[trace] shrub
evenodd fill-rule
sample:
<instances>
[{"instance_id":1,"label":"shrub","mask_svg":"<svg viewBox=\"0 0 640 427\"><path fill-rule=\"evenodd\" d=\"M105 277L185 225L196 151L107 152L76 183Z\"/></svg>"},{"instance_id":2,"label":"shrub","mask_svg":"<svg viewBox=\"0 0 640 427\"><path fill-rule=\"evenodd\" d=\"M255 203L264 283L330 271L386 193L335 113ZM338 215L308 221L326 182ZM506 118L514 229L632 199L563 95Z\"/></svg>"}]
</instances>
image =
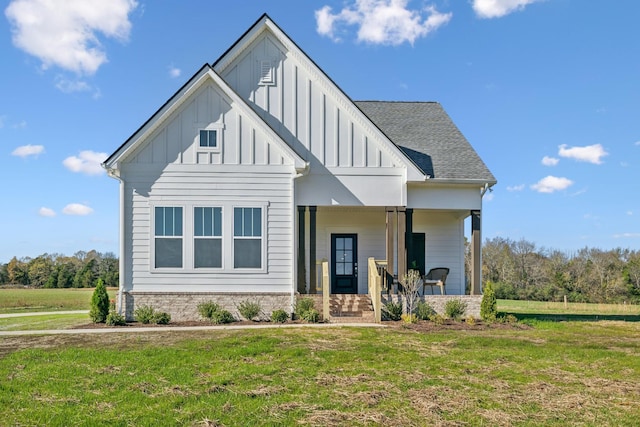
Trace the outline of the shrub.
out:
<instances>
[{"instance_id":1,"label":"shrub","mask_svg":"<svg viewBox=\"0 0 640 427\"><path fill-rule=\"evenodd\" d=\"M319 322L320 316L319 312L314 308L312 308L302 313L301 318L306 321L311 323L315 323Z\"/></svg>"},{"instance_id":2,"label":"shrub","mask_svg":"<svg viewBox=\"0 0 640 427\"><path fill-rule=\"evenodd\" d=\"M419 297L418 294L418 290L422 280L420 274L418 270L409 270L405 276L400 280L400 287L399 292L403 297L406 307L406 314L413 314L415 307L417 301Z\"/></svg>"},{"instance_id":3,"label":"shrub","mask_svg":"<svg viewBox=\"0 0 640 427\"><path fill-rule=\"evenodd\" d=\"M411 324L418 322L416 321L418 320L416 315L414 314L403 314L402 313L401 318L404 323Z\"/></svg>"},{"instance_id":4,"label":"shrub","mask_svg":"<svg viewBox=\"0 0 640 427\"><path fill-rule=\"evenodd\" d=\"M95 323L104 323L109 315L109 299L108 294L106 288L102 279L98 279L96 287L92 295L90 313L89 313L91 320Z\"/></svg>"},{"instance_id":5,"label":"shrub","mask_svg":"<svg viewBox=\"0 0 640 427\"><path fill-rule=\"evenodd\" d=\"M465 323L467 323L469 325L474 325L476 324L476 320L473 316L469 316L465 318Z\"/></svg>"},{"instance_id":6,"label":"shrub","mask_svg":"<svg viewBox=\"0 0 640 427\"><path fill-rule=\"evenodd\" d=\"M319 312L315 308L314 299L307 297L296 300L296 306L294 311L296 316L308 322L315 323L319 321Z\"/></svg>"},{"instance_id":7,"label":"shrub","mask_svg":"<svg viewBox=\"0 0 640 427\"><path fill-rule=\"evenodd\" d=\"M248 320L252 320L258 316L261 311L261 307L259 303L246 300L239 303L237 307L238 311L244 318Z\"/></svg>"},{"instance_id":8,"label":"shrub","mask_svg":"<svg viewBox=\"0 0 640 427\"><path fill-rule=\"evenodd\" d=\"M152 322L156 324L163 325L169 324L171 320L171 316L169 313L163 312L155 312L153 316Z\"/></svg>"},{"instance_id":9,"label":"shrub","mask_svg":"<svg viewBox=\"0 0 640 427\"><path fill-rule=\"evenodd\" d=\"M135 320L143 324L148 324L152 322L155 314L155 310L150 306L145 305L137 307L134 311L134 316Z\"/></svg>"},{"instance_id":10,"label":"shrub","mask_svg":"<svg viewBox=\"0 0 640 427\"><path fill-rule=\"evenodd\" d=\"M289 315L288 314L285 310L281 309L278 309L273 311L270 317L272 322L279 323L284 323L289 319Z\"/></svg>"},{"instance_id":11,"label":"shrub","mask_svg":"<svg viewBox=\"0 0 640 427\"><path fill-rule=\"evenodd\" d=\"M403 313L403 307L401 302L397 302L389 301L383 307L382 313L385 320L390 320L395 321L400 320Z\"/></svg>"},{"instance_id":12,"label":"shrub","mask_svg":"<svg viewBox=\"0 0 640 427\"><path fill-rule=\"evenodd\" d=\"M105 322L106 320L106 325L111 326L122 326L126 325L126 321L125 317L121 315L116 312L110 312L107 316Z\"/></svg>"},{"instance_id":13,"label":"shrub","mask_svg":"<svg viewBox=\"0 0 640 427\"><path fill-rule=\"evenodd\" d=\"M424 320L428 320L432 315L436 314L435 310L425 301L419 301L416 306L415 313L417 319Z\"/></svg>"},{"instance_id":14,"label":"shrub","mask_svg":"<svg viewBox=\"0 0 640 427\"><path fill-rule=\"evenodd\" d=\"M488 321L495 321L497 316L497 300L493 285L489 280L484 287L480 310L480 315L483 320Z\"/></svg>"},{"instance_id":15,"label":"shrub","mask_svg":"<svg viewBox=\"0 0 640 427\"><path fill-rule=\"evenodd\" d=\"M429 315L429 320L433 322L438 325L441 325L445 323L445 318L441 315L437 313L435 313L430 316Z\"/></svg>"},{"instance_id":16,"label":"shrub","mask_svg":"<svg viewBox=\"0 0 640 427\"><path fill-rule=\"evenodd\" d=\"M215 324L224 324L234 322L235 320L230 312L224 309L218 304L212 301L208 301L210 302L205 302L198 305L198 311L201 316L208 319Z\"/></svg>"},{"instance_id":17,"label":"shrub","mask_svg":"<svg viewBox=\"0 0 640 427\"><path fill-rule=\"evenodd\" d=\"M221 310L221 307L216 303L212 301L207 301L209 302L204 302L199 304L197 307L199 314L204 318L209 319L212 317L213 313Z\"/></svg>"},{"instance_id":18,"label":"shrub","mask_svg":"<svg viewBox=\"0 0 640 427\"><path fill-rule=\"evenodd\" d=\"M458 320L464 315L467 308L467 304L460 299L450 299L445 304L445 313L450 319Z\"/></svg>"}]
</instances>

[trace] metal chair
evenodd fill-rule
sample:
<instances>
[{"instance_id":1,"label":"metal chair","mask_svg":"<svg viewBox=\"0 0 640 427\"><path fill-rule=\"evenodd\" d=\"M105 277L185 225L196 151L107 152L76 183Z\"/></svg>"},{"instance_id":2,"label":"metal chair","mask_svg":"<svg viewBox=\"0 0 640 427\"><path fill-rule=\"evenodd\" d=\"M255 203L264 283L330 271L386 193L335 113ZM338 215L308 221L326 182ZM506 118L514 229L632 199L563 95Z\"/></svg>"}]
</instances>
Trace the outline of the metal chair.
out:
<instances>
[{"instance_id":1,"label":"metal chair","mask_svg":"<svg viewBox=\"0 0 640 427\"><path fill-rule=\"evenodd\" d=\"M431 294L434 294L433 286L439 286L442 295L446 294L445 288L447 276L450 270L449 268L441 267L430 269L428 273L423 277L423 295L425 295L425 288L430 285L431 289Z\"/></svg>"}]
</instances>

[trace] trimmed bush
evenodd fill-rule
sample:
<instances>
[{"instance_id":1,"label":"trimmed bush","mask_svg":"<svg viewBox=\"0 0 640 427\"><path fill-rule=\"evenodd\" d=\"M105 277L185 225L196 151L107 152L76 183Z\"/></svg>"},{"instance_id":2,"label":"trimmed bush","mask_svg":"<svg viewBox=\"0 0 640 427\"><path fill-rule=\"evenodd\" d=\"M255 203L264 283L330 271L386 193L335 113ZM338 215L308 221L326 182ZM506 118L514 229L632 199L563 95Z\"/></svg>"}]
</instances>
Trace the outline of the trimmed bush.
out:
<instances>
[{"instance_id":1,"label":"trimmed bush","mask_svg":"<svg viewBox=\"0 0 640 427\"><path fill-rule=\"evenodd\" d=\"M134 316L135 320L143 324L148 324L152 322L155 314L155 310L150 306L145 305L137 307L134 311Z\"/></svg>"},{"instance_id":2,"label":"trimmed bush","mask_svg":"<svg viewBox=\"0 0 640 427\"><path fill-rule=\"evenodd\" d=\"M401 302L396 302L390 301L383 305L382 313L384 320L388 320L395 321L400 320L403 313L403 306Z\"/></svg>"},{"instance_id":3,"label":"trimmed bush","mask_svg":"<svg viewBox=\"0 0 640 427\"><path fill-rule=\"evenodd\" d=\"M483 291L483 295L481 303L480 312L481 318L486 321L495 321L497 317L497 300L493 285L489 280L484 287Z\"/></svg>"},{"instance_id":4,"label":"trimmed bush","mask_svg":"<svg viewBox=\"0 0 640 427\"><path fill-rule=\"evenodd\" d=\"M284 323L289 319L289 315L288 314L285 310L281 309L278 309L273 311L270 317L272 322L279 323Z\"/></svg>"},{"instance_id":5,"label":"trimmed bush","mask_svg":"<svg viewBox=\"0 0 640 427\"><path fill-rule=\"evenodd\" d=\"M163 325L169 324L171 320L171 316L169 313L163 312L155 312L153 316L152 322L156 324Z\"/></svg>"},{"instance_id":6,"label":"trimmed bush","mask_svg":"<svg viewBox=\"0 0 640 427\"><path fill-rule=\"evenodd\" d=\"M104 323L109 315L109 306L110 304L108 294L106 288L102 279L98 279L95 290L92 295L90 311L89 315L91 319L94 323Z\"/></svg>"},{"instance_id":7,"label":"trimmed bush","mask_svg":"<svg viewBox=\"0 0 640 427\"><path fill-rule=\"evenodd\" d=\"M302 313L301 318L306 321L310 323L315 323L319 322L320 318L320 315L318 311L314 308L312 308Z\"/></svg>"},{"instance_id":8,"label":"trimmed bush","mask_svg":"<svg viewBox=\"0 0 640 427\"><path fill-rule=\"evenodd\" d=\"M223 308L218 304L212 301L208 301L210 302L205 302L198 305L198 311L201 316L208 319L215 324L222 324L231 323L235 321L235 320L231 313Z\"/></svg>"},{"instance_id":9,"label":"trimmed bush","mask_svg":"<svg viewBox=\"0 0 640 427\"><path fill-rule=\"evenodd\" d=\"M416 306L415 310L415 314L417 318L417 319L424 320L429 320L432 315L436 314L435 310L425 301L419 301Z\"/></svg>"},{"instance_id":10,"label":"trimmed bush","mask_svg":"<svg viewBox=\"0 0 640 427\"><path fill-rule=\"evenodd\" d=\"M467 304L460 299L450 299L445 304L445 313L448 317L452 319L457 320L461 319L464 315L467 308Z\"/></svg>"},{"instance_id":11,"label":"trimmed bush","mask_svg":"<svg viewBox=\"0 0 640 427\"><path fill-rule=\"evenodd\" d=\"M401 318L404 323L410 324L417 323L417 316L414 314L403 314L402 313Z\"/></svg>"},{"instance_id":12,"label":"trimmed bush","mask_svg":"<svg viewBox=\"0 0 640 427\"><path fill-rule=\"evenodd\" d=\"M256 302L246 300L239 303L237 307L238 311L241 315L243 317L248 320L253 320L260 314L262 310L260 304Z\"/></svg>"},{"instance_id":13,"label":"trimmed bush","mask_svg":"<svg viewBox=\"0 0 640 427\"><path fill-rule=\"evenodd\" d=\"M106 325L111 326L122 326L126 325L126 321L125 317L121 315L116 312L111 312L107 315L106 320Z\"/></svg>"},{"instance_id":14,"label":"trimmed bush","mask_svg":"<svg viewBox=\"0 0 640 427\"><path fill-rule=\"evenodd\" d=\"M315 304L313 299L308 297L297 299L295 308L294 312L297 317L311 323L317 323L320 317L319 313L315 308Z\"/></svg>"}]
</instances>

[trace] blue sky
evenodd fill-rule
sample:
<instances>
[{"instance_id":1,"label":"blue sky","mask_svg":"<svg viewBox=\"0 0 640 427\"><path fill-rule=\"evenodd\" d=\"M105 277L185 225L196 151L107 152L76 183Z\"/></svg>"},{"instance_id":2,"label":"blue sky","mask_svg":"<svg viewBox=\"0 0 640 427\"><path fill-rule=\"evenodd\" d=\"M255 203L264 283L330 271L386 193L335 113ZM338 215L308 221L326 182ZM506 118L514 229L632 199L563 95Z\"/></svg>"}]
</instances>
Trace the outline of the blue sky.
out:
<instances>
[{"instance_id":1,"label":"blue sky","mask_svg":"<svg viewBox=\"0 0 640 427\"><path fill-rule=\"evenodd\" d=\"M640 3L636 1L532 0L324 0L282 1L246 0L224 4L203 0L166 1L120 0L17 0L1 2L3 13L0 24L0 178L2 189L0 263L19 257L93 249L118 253L118 184L98 166L205 63L213 63L264 11L354 100L439 101L499 180L497 186L484 197L483 238L527 239L541 248L574 251L583 247L640 249L640 25Z\"/></svg>"}]
</instances>

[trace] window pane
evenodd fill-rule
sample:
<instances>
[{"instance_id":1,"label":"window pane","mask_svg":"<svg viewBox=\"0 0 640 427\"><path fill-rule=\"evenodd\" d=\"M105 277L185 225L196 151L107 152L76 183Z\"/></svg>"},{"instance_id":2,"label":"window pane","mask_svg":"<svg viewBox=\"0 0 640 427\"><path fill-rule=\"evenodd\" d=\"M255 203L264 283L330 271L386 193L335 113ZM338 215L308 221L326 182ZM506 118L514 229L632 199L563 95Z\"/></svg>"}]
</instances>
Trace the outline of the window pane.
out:
<instances>
[{"instance_id":1,"label":"window pane","mask_svg":"<svg viewBox=\"0 0 640 427\"><path fill-rule=\"evenodd\" d=\"M207 133L205 130L200 130L199 134L200 140L200 146L202 147L206 147L208 146L208 142Z\"/></svg>"},{"instance_id":2,"label":"window pane","mask_svg":"<svg viewBox=\"0 0 640 427\"><path fill-rule=\"evenodd\" d=\"M252 223L253 225L252 216L252 209L250 208L243 208L243 236L255 236L252 232Z\"/></svg>"},{"instance_id":3,"label":"window pane","mask_svg":"<svg viewBox=\"0 0 640 427\"><path fill-rule=\"evenodd\" d=\"M234 268L262 268L261 262L262 258L261 251L261 247L262 243L261 239L234 239Z\"/></svg>"},{"instance_id":4,"label":"window pane","mask_svg":"<svg viewBox=\"0 0 640 427\"><path fill-rule=\"evenodd\" d=\"M216 207L218 208L214 208L213 216L214 222L213 236L220 236L222 235L221 231L222 225L222 216L221 207Z\"/></svg>"},{"instance_id":5,"label":"window pane","mask_svg":"<svg viewBox=\"0 0 640 427\"><path fill-rule=\"evenodd\" d=\"M243 234L243 227L242 223L243 213L243 209L241 208L234 208L234 236L242 236Z\"/></svg>"},{"instance_id":6,"label":"window pane","mask_svg":"<svg viewBox=\"0 0 640 427\"><path fill-rule=\"evenodd\" d=\"M253 232L252 236L258 237L262 236L261 225L261 208L254 208L253 211Z\"/></svg>"},{"instance_id":7,"label":"window pane","mask_svg":"<svg viewBox=\"0 0 640 427\"><path fill-rule=\"evenodd\" d=\"M173 208L166 207L168 208L164 208L164 236L173 236L174 219L173 214L174 213Z\"/></svg>"},{"instance_id":8,"label":"window pane","mask_svg":"<svg viewBox=\"0 0 640 427\"><path fill-rule=\"evenodd\" d=\"M337 262L339 263L336 263L336 274L339 275L344 275L344 265L345 264Z\"/></svg>"},{"instance_id":9,"label":"window pane","mask_svg":"<svg viewBox=\"0 0 640 427\"><path fill-rule=\"evenodd\" d=\"M174 219L173 236L182 236L182 208L180 207L177 207L173 208L174 215Z\"/></svg>"},{"instance_id":10,"label":"window pane","mask_svg":"<svg viewBox=\"0 0 640 427\"><path fill-rule=\"evenodd\" d=\"M352 251L345 251L344 253L343 260L346 262L352 262Z\"/></svg>"},{"instance_id":11,"label":"window pane","mask_svg":"<svg viewBox=\"0 0 640 427\"><path fill-rule=\"evenodd\" d=\"M194 235L197 236L203 236L203 208L195 207L194 210Z\"/></svg>"},{"instance_id":12,"label":"window pane","mask_svg":"<svg viewBox=\"0 0 640 427\"><path fill-rule=\"evenodd\" d=\"M344 238L337 238L335 239L336 249L338 251L342 251L344 248Z\"/></svg>"},{"instance_id":13,"label":"window pane","mask_svg":"<svg viewBox=\"0 0 640 427\"><path fill-rule=\"evenodd\" d=\"M208 133L208 137L209 147L216 147L217 145L217 131L215 130L209 130Z\"/></svg>"},{"instance_id":14,"label":"window pane","mask_svg":"<svg viewBox=\"0 0 640 427\"><path fill-rule=\"evenodd\" d=\"M164 238L155 238L155 268L182 268L182 239Z\"/></svg>"},{"instance_id":15,"label":"window pane","mask_svg":"<svg viewBox=\"0 0 640 427\"><path fill-rule=\"evenodd\" d=\"M213 222L212 213L212 208L204 208L204 236L212 236L213 231L213 227L212 220Z\"/></svg>"},{"instance_id":16,"label":"window pane","mask_svg":"<svg viewBox=\"0 0 640 427\"><path fill-rule=\"evenodd\" d=\"M155 210L155 235L158 236L163 236L164 234L164 208L160 207L156 207Z\"/></svg>"},{"instance_id":17,"label":"window pane","mask_svg":"<svg viewBox=\"0 0 640 427\"><path fill-rule=\"evenodd\" d=\"M353 241L352 238L345 238L344 241L344 249L346 250L350 250L352 249L352 245Z\"/></svg>"},{"instance_id":18,"label":"window pane","mask_svg":"<svg viewBox=\"0 0 640 427\"><path fill-rule=\"evenodd\" d=\"M221 268L222 264L221 262L222 258L222 250L221 239L195 239L194 252L194 268Z\"/></svg>"}]
</instances>

